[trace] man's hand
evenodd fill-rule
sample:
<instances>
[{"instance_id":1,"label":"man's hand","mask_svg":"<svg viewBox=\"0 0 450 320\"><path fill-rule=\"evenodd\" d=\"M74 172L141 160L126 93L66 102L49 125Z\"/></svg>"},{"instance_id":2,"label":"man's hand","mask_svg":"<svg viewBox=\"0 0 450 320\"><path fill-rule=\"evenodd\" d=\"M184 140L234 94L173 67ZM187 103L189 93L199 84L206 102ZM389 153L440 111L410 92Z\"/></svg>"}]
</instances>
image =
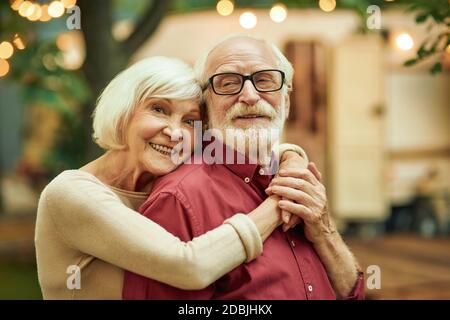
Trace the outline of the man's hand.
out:
<instances>
[{"instance_id":1,"label":"man's hand","mask_svg":"<svg viewBox=\"0 0 450 320\"><path fill-rule=\"evenodd\" d=\"M327 200L325 188L321 181L321 174L313 163L309 163L307 168L280 168L278 175L274 178L266 191L269 194L275 194L283 198L279 203L280 208L293 214L304 222L304 229L306 238L313 243L318 243L335 233L336 229L329 215L327 208ZM289 227L293 222L289 221ZM293 201L285 200L286 198Z\"/></svg>"},{"instance_id":2,"label":"man's hand","mask_svg":"<svg viewBox=\"0 0 450 320\"><path fill-rule=\"evenodd\" d=\"M307 239L313 243L314 248L324 265L331 283L338 298L346 298L363 278L358 278L358 269L356 260L353 255L343 241L336 229L327 210L327 200L325 188L322 182L321 174L313 163L309 163L306 168L292 168L280 169L277 176L274 178L266 191L269 195L274 194L284 198L279 203L280 208L295 215L291 220L294 218L301 218L304 223L304 232ZM355 293L356 298L363 298L363 289Z\"/></svg>"}]
</instances>

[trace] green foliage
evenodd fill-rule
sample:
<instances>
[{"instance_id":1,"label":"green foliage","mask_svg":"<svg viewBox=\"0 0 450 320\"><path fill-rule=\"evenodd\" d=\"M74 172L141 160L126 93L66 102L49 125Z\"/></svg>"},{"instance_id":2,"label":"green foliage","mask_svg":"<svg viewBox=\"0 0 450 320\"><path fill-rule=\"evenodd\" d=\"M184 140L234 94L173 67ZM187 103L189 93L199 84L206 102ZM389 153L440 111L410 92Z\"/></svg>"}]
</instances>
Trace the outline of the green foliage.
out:
<instances>
[{"instance_id":1,"label":"green foliage","mask_svg":"<svg viewBox=\"0 0 450 320\"><path fill-rule=\"evenodd\" d=\"M53 40L30 43L26 49L13 57L12 77L23 84L22 88L25 105L29 106L39 104L57 112L61 121L61 125L56 133L54 146L43 159L44 169L50 178L56 175L63 170L78 167L83 163L83 159L86 149L84 136L89 130L90 124L82 123L82 108L91 100L90 91L81 73L74 71L68 71L61 67L62 54L55 45Z\"/></svg>"},{"instance_id":2,"label":"green foliage","mask_svg":"<svg viewBox=\"0 0 450 320\"><path fill-rule=\"evenodd\" d=\"M12 300L16 299L27 300L42 300L42 296L37 275L36 265L29 263L21 263L17 262L11 263L6 263L2 261L0 264L0 300Z\"/></svg>"},{"instance_id":3,"label":"green foliage","mask_svg":"<svg viewBox=\"0 0 450 320\"><path fill-rule=\"evenodd\" d=\"M447 0L415 0L410 2L410 4L406 11L416 13L415 21L419 24L429 23L428 30L430 34L433 29L442 30L438 32L436 36L428 36L422 43L416 53L416 57L404 62L404 66L412 66L423 61L431 59L439 60L440 57L450 43L450 34L449 30L450 24L450 6ZM436 61L430 69L430 73L434 75L440 73L442 70L442 66L440 61Z\"/></svg>"},{"instance_id":4,"label":"green foliage","mask_svg":"<svg viewBox=\"0 0 450 320\"><path fill-rule=\"evenodd\" d=\"M450 25L450 6L447 0L397 0L393 2L387 2L384 0L337 0L337 8L353 10L360 16L361 20L360 31L367 32L366 22L367 16L367 8L371 5L378 5L382 10L395 7L406 7L406 12L412 12L416 13L415 20L417 24L429 23L429 31L435 28L447 27L447 31L441 31L434 37L430 35L422 44L417 52L417 56L404 62L404 66L412 66L420 62L437 57L442 54L446 47L450 44L448 28ZM318 0L234 0L235 8L268 8L274 4L280 2L285 4L290 8L318 8ZM175 0L172 7L175 12L185 12L195 10L200 10L213 9L216 5L217 1L213 0ZM434 74L441 72L442 68L439 61L431 67L430 72Z\"/></svg>"},{"instance_id":5,"label":"green foliage","mask_svg":"<svg viewBox=\"0 0 450 320\"><path fill-rule=\"evenodd\" d=\"M8 1L0 1L0 33L1 39L11 39L17 31L26 38L28 43L26 50L16 52L11 61L12 68L10 77L23 84L23 92L25 103L29 105L38 103L58 112L62 121L62 125L57 134L55 148L49 151L44 160L46 171L52 176L65 169L78 167L82 164L86 152L90 123L85 123L87 118L83 114L87 107L92 107L93 97L85 79L80 72L64 70L61 66L61 53L54 44L56 34L60 29L54 27L53 23L62 23L62 20L46 23L32 23L20 17L10 9ZM397 6L407 6L408 11L416 13L415 20L417 24L428 24L429 30L436 28L442 29L437 36L429 36L421 45L417 52L416 57L405 62L405 66L411 66L428 59L434 59L440 55L450 43L449 23L450 7L447 0L398 0L394 2L387 2L383 0L340 0L336 2L338 8L353 10L361 16L361 31L366 28L367 9L368 5L377 5L382 9ZM155 0L144 1L114 0L114 19L135 19L148 9ZM255 8L268 8L276 2L283 2L290 8L318 8L318 0L284 0L280 1L270 0L236 0L234 5L238 8L250 7ZM173 0L172 7L173 12L184 12L208 9L214 9L217 4L217 0ZM433 74L441 72L442 68L440 62L436 61L430 70ZM53 33L43 37L41 31L46 28L51 28Z\"/></svg>"}]
</instances>

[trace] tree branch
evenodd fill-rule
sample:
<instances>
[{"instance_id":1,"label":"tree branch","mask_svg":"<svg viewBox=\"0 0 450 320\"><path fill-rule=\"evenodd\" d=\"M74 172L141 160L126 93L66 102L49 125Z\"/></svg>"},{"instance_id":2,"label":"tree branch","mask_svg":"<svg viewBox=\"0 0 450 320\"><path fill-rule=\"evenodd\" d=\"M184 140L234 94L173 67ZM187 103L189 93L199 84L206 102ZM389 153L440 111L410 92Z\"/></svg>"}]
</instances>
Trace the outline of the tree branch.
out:
<instances>
[{"instance_id":1,"label":"tree branch","mask_svg":"<svg viewBox=\"0 0 450 320\"><path fill-rule=\"evenodd\" d=\"M91 116L95 103L95 99L114 76L125 66L126 62L125 57L121 51L118 43L113 37L111 33L113 20L112 16L113 6L113 2L109 0L79 0L78 4L81 10L81 24L86 46L86 58L82 70L89 84L94 99L84 106L82 110L82 117L84 123L88 124L92 123ZM92 142L90 129L86 131L85 138L87 149L87 160L89 161L96 157L100 154L100 149Z\"/></svg>"},{"instance_id":2,"label":"tree branch","mask_svg":"<svg viewBox=\"0 0 450 320\"><path fill-rule=\"evenodd\" d=\"M134 31L129 37L129 38L122 43L122 48L125 54L129 57L138 50L142 43L146 41L153 33L157 28L159 24L171 6L172 0L167 0L163 1L153 0L152 4L147 10L144 14L140 21L137 25Z\"/></svg>"}]
</instances>

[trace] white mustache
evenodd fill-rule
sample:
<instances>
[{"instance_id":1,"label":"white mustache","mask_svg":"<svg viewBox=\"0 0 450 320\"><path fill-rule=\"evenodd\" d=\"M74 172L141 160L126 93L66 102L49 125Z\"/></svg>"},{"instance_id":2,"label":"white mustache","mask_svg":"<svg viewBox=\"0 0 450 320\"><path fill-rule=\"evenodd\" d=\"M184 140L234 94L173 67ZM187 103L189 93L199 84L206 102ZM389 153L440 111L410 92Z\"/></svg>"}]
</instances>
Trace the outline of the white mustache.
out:
<instances>
[{"instance_id":1,"label":"white mustache","mask_svg":"<svg viewBox=\"0 0 450 320\"><path fill-rule=\"evenodd\" d=\"M228 109L225 118L225 122L229 123L236 118L247 115L252 114L268 117L271 120L276 119L278 115L276 111L275 111L270 104L263 100L259 100L255 105L251 106L247 105L248 104L238 102Z\"/></svg>"}]
</instances>

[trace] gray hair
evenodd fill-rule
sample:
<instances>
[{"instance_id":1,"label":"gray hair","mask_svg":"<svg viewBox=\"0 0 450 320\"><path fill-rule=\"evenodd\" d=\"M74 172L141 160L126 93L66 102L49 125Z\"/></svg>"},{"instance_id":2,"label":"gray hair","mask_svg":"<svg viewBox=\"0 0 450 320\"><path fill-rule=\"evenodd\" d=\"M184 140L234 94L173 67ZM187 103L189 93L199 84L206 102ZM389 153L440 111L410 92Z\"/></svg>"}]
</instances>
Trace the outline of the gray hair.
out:
<instances>
[{"instance_id":1,"label":"gray hair","mask_svg":"<svg viewBox=\"0 0 450 320\"><path fill-rule=\"evenodd\" d=\"M126 145L125 137L126 127L137 105L150 97L157 98L180 100L197 100L201 103L202 93L200 85L191 67L179 59L157 56L141 60L120 73L109 83L100 96L93 114L93 140L104 149L121 149Z\"/></svg>"},{"instance_id":2,"label":"gray hair","mask_svg":"<svg viewBox=\"0 0 450 320\"><path fill-rule=\"evenodd\" d=\"M287 94L288 90L292 87L292 82L294 70L291 64L288 60L277 47L273 44L263 39L257 38L249 35L233 34L220 39L219 41L214 44L198 58L195 64L194 69L197 78L204 87L207 84L206 65L207 60L211 52L226 41L234 39L245 38L262 42L269 46L277 59L278 66L285 74L285 79L288 87L283 87L283 93Z\"/></svg>"}]
</instances>

